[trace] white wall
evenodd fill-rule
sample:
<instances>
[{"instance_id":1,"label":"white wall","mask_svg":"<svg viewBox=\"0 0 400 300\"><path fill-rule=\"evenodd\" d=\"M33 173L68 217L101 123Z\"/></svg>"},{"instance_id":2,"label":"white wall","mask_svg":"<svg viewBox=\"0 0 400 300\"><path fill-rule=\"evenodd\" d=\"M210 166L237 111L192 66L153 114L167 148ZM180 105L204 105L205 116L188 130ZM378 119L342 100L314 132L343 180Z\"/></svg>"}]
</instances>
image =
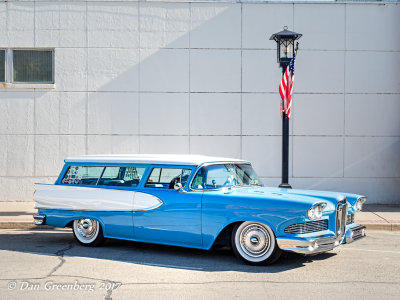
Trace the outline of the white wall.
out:
<instances>
[{"instance_id":1,"label":"white wall","mask_svg":"<svg viewBox=\"0 0 400 300\"><path fill-rule=\"evenodd\" d=\"M52 182L58 174L66 156L95 153L197 153L238 157L251 160L266 185L279 185L281 170L281 126L278 89L281 73L276 62L275 43L269 40L270 35L281 30L284 25L302 34L296 68L295 92L291 125L290 181L294 187L344 191L367 194L370 203L400 203L400 43L400 3L246 3L212 2L204 3L140 1L0 1L0 48L25 47L55 47L55 89L36 89L0 88L0 201L28 201L32 200L33 182Z\"/></svg>"}]
</instances>

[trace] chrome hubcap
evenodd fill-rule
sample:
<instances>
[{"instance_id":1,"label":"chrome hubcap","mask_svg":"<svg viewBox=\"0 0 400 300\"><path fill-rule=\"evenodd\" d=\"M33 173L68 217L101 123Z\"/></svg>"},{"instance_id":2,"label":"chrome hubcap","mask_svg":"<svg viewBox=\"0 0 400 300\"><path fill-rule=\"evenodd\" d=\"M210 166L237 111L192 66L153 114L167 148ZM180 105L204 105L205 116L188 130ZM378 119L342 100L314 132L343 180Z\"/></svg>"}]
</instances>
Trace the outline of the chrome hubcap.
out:
<instances>
[{"instance_id":1,"label":"chrome hubcap","mask_svg":"<svg viewBox=\"0 0 400 300\"><path fill-rule=\"evenodd\" d=\"M81 238L89 240L93 238L96 234L97 233L98 223L96 220L88 219L81 219L77 221L77 232L80 236Z\"/></svg>"},{"instance_id":2,"label":"chrome hubcap","mask_svg":"<svg viewBox=\"0 0 400 300\"><path fill-rule=\"evenodd\" d=\"M258 257L262 256L269 250L270 246L270 236L266 229L262 226L258 224L250 224L241 231L240 236L240 246L243 251L248 255L252 257Z\"/></svg>"},{"instance_id":3,"label":"chrome hubcap","mask_svg":"<svg viewBox=\"0 0 400 300\"><path fill-rule=\"evenodd\" d=\"M257 245L259 242L257 237L252 237L251 236L250 241L252 244L253 245Z\"/></svg>"}]
</instances>

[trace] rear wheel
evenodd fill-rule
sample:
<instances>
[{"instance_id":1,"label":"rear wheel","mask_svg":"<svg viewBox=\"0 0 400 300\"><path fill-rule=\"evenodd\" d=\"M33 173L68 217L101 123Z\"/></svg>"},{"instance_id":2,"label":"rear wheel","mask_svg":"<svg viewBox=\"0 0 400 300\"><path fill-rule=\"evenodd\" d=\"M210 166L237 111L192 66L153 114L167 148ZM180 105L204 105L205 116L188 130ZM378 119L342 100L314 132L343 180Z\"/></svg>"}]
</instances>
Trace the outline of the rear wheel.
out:
<instances>
[{"instance_id":1,"label":"rear wheel","mask_svg":"<svg viewBox=\"0 0 400 300\"><path fill-rule=\"evenodd\" d=\"M98 246L102 244L105 240L103 235L102 228L98 221L93 219L87 219L80 219L74 220L73 225L73 232L75 237L80 244L84 246Z\"/></svg>"},{"instance_id":2,"label":"rear wheel","mask_svg":"<svg viewBox=\"0 0 400 300\"><path fill-rule=\"evenodd\" d=\"M274 233L267 225L256 222L244 222L235 226L232 232L232 247L236 256L244 261L245 263L253 265L264 265L271 264L279 258L281 251L277 245Z\"/></svg>"}]
</instances>

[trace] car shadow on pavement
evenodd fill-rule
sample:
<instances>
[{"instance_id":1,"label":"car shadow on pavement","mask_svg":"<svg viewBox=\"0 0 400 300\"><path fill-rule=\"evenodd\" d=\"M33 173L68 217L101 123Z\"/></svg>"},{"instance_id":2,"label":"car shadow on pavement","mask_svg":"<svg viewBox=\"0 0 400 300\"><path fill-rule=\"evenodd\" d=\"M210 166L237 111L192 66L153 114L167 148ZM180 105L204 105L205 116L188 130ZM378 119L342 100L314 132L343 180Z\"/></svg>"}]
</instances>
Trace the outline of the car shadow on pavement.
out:
<instances>
[{"instance_id":1,"label":"car shadow on pavement","mask_svg":"<svg viewBox=\"0 0 400 300\"><path fill-rule=\"evenodd\" d=\"M305 256L293 253L283 252L279 260L272 265L266 266L250 266L237 259L231 250L227 248L213 249L209 251L187 248L144 243L122 240L108 239L103 246L94 248L79 245L74 238L71 230L66 230L8 230L0 233L0 250L13 251L41 255L71 257L79 257L103 260L109 260L134 264L156 266L168 268L186 269L211 272L216 271L229 271L257 273L278 273L302 267L315 260L323 260L335 255L335 253L325 253L314 256Z\"/></svg>"}]
</instances>

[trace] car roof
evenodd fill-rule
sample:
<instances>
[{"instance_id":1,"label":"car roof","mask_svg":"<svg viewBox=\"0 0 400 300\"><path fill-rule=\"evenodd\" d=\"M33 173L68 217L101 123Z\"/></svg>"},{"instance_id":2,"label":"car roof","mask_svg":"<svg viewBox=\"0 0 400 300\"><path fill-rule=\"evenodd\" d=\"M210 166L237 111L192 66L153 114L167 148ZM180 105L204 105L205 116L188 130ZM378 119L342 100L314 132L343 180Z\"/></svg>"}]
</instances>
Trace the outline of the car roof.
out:
<instances>
[{"instance_id":1,"label":"car roof","mask_svg":"<svg viewBox=\"0 0 400 300\"><path fill-rule=\"evenodd\" d=\"M250 163L244 160L220 157L216 157L201 155L185 155L159 154L107 154L105 155L86 155L66 158L64 161L69 163L74 162L80 163L84 162L93 163L136 163L159 164L182 165L192 165L197 166L206 163L231 162L236 163Z\"/></svg>"}]
</instances>

